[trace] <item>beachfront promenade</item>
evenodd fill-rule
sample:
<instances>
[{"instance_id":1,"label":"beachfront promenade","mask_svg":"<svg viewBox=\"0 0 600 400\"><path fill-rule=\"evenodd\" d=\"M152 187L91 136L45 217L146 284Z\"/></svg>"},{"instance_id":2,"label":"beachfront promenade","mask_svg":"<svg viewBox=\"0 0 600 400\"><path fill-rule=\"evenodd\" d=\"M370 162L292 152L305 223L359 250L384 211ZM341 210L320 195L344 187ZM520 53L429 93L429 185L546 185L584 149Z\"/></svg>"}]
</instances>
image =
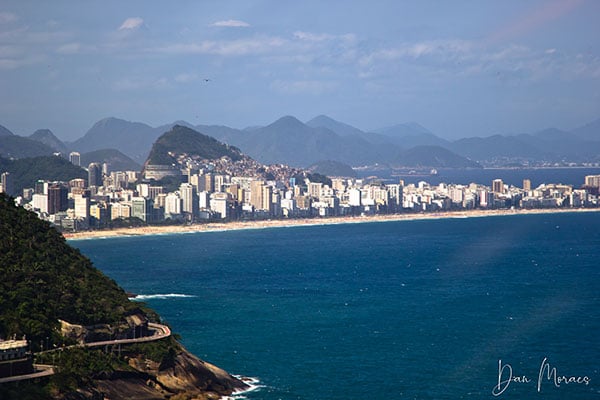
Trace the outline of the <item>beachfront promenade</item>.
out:
<instances>
[{"instance_id":1,"label":"beachfront promenade","mask_svg":"<svg viewBox=\"0 0 600 400\"><path fill-rule=\"evenodd\" d=\"M58 348L37 353L38 354L46 354L76 347L97 347L141 343L160 340L171 336L171 331L169 327L165 325L153 323L148 323L148 327L154 331L153 335L130 339L121 339L84 343ZM19 375L4 378L0 378L0 384L19 381L39 378L49 376L55 373L56 366L52 365L34 364L35 373Z\"/></svg>"}]
</instances>

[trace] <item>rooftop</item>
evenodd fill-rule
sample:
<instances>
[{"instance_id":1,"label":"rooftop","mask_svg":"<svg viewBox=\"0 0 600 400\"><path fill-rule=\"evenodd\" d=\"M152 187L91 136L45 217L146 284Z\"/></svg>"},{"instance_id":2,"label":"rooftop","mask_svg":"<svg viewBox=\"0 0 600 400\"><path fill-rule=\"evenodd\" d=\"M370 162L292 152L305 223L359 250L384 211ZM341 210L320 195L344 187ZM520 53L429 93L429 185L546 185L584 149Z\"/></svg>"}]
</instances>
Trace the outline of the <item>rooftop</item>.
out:
<instances>
[{"instance_id":1,"label":"rooftop","mask_svg":"<svg viewBox=\"0 0 600 400\"><path fill-rule=\"evenodd\" d=\"M3 341L5 340L0 340L0 351L2 351L17 348L26 347L29 345L28 344L27 340L9 340Z\"/></svg>"}]
</instances>

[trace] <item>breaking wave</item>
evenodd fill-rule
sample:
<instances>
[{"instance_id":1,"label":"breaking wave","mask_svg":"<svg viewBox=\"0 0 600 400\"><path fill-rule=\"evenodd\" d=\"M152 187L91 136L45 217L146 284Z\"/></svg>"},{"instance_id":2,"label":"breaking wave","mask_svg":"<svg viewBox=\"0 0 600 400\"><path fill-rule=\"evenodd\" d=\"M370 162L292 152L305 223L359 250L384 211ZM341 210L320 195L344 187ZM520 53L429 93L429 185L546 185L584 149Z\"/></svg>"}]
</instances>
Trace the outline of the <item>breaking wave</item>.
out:
<instances>
[{"instance_id":1,"label":"breaking wave","mask_svg":"<svg viewBox=\"0 0 600 400\"><path fill-rule=\"evenodd\" d=\"M168 294L144 294L136 295L136 296L132 298L132 300L137 301L142 301L152 299L160 299L181 298L188 298L197 297L193 295L181 294L174 293L170 293Z\"/></svg>"}]
</instances>

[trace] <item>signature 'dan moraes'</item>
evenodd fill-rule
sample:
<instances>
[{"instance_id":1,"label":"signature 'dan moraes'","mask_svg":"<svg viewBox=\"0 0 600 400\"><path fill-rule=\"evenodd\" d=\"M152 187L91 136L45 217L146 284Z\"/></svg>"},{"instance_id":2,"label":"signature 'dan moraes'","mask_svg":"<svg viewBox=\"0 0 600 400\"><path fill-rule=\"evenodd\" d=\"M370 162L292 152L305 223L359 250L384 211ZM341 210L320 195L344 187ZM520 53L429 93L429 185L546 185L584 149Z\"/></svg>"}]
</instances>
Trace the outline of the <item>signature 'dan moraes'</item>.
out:
<instances>
[{"instance_id":1,"label":"signature 'dan moraes'","mask_svg":"<svg viewBox=\"0 0 600 400\"><path fill-rule=\"evenodd\" d=\"M511 384L535 384L537 392L541 392L545 385L551 387L558 388L564 385L589 385L591 380L588 376L578 376L559 373L556 367L551 366L547 359L548 358L544 358L540 365L537 377L533 378L526 375L516 374L511 365L507 363L503 365L502 360L498 360L498 380L492 391L493 396L499 396L506 392Z\"/></svg>"}]
</instances>

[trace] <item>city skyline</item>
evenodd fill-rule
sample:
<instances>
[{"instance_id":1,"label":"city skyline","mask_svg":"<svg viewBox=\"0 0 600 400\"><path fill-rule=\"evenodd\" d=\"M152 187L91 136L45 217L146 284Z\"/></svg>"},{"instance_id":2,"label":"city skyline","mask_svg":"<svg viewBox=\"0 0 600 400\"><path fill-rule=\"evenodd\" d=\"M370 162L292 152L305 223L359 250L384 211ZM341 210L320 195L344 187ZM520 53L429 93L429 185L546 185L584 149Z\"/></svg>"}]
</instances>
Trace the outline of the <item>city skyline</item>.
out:
<instances>
[{"instance_id":1,"label":"city skyline","mask_svg":"<svg viewBox=\"0 0 600 400\"><path fill-rule=\"evenodd\" d=\"M183 3L177 8L143 2L83 4L64 2L33 4L9 1L0 6L0 89L7 94L0 112L0 123L20 135L30 135L35 129L50 128L61 140L76 140L97 121L110 115L155 126L181 119L194 124L221 124L237 128L270 123L282 115L293 115L304 121L322 113L366 131L415 120L441 137L450 138L531 132L551 127L569 130L598 118L600 106L600 31L594 17L600 13L600 3L574 0L488 3L453 2L446 4L395 2L310 2L284 4L272 1Z\"/></svg>"}]
</instances>

